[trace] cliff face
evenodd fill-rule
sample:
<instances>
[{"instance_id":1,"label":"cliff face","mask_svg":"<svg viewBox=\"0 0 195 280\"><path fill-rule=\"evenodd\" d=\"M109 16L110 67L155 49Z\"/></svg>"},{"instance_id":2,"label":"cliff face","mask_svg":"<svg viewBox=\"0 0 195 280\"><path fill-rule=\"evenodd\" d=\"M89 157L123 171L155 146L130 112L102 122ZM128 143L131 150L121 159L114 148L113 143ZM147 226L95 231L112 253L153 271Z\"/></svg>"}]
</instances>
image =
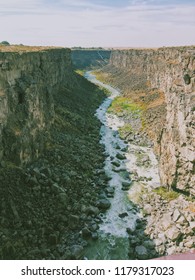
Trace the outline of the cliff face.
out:
<instances>
[{"instance_id":1,"label":"cliff face","mask_svg":"<svg viewBox=\"0 0 195 280\"><path fill-rule=\"evenodd\" d=\"M80 233L84 228L90 228L99 214L97 203L100 185L104 189L107 178L103 170L104 163L103 148L99 142L100 138L99 131L101 126L94 113L105 97L104 92L81 76L72 70L70 51L66 49L13 47L6 47L3 51L0 46L0 125L1 129L0 140L0 148L1 152L0 167L0 259L77 259L82 257L85 242Z\"/></svg>"},{"instance_id":2,"label":"cliff face","mask_svg":"<svg viewBox=\"0 0 195 280\"><path fill-rule=\"evenodd\" d=\"M108 63L110 57L111 51L107 50L97 50L99 49L93 50L88 50L82 49L84 50L72 50L72 57L73 65L76 67L74 68L83 69L94 67L101 67Z\"/></svg>"},{"instance_id":3,"label":"cliff face","mask_svg":"<svg viewBox=\"0 0 195 280\"><path fill-rule=\"evenodd\" d=\"M66 49L48 49L40 48L38 51L30 48L20 51L15 51L14 47L9 49L0 50L0 160L6 160L17 163L25 163L37 157L44 148L44 144L47 133L54 116L54 111L53 96L63 84L65 86L70 83L72 78L71 73L71 63L70 50Z\"/></svg>"},{"instance_id":4,"label":"cliff face","mask_svg":"<svg viewBox=\"0 0 195 280\"><path fill-rule=\"evenodd\" d=\"M188 192L195 195L195 143L194 139L195 129L195 47L179 47L177 48L162 48L154 50L133 50L114 51L111 56L110 62L105 70L113 75L111 79L113 83L123 90L124 94L135 97L135 92L140 100L144 101L148 108L145 113L146 121L148 125L147 129L155 142L155 149L159 157L160 169L160 173L162 184Z\"/></svg>"}]
</instances>

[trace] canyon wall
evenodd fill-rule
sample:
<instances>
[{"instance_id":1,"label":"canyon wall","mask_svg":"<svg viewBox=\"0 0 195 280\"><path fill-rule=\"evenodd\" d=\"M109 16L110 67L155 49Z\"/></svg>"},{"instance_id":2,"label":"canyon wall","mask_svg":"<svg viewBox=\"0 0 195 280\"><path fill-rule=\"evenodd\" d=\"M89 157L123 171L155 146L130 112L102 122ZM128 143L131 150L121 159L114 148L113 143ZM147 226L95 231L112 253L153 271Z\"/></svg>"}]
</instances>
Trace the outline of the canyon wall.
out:
<instances>
[{"instance_id":1,"label":"canyon wall","mask_svg":"<svg viewBox=\"0 0 195 280\"><path fill-rule=\"evenodd\" d=\"M82 50L77 49L73 49L71 54L74 67L78 69L84 69L96 67L101 67L107 64L109 60L111 52L110 50L96 49L90 49L92 50L84 49L80 49Z\"/></svg>"},{"instance_id":2,"label":"canyon wall","mask_svg":"<svg viewBox=\"0 0 195 280\"><path fill-rule=\"evenodd\" d=\"M6 161L18 164L22 163L26 163L35 158L43 151L45 140L48 137L47 132L54 117L54 109L53 96L59 89L63 85L70 84L73 78L71 73L72 69L70 50L67 49L47 48L20 47L18 51L15 46L11 47L5 47L0 49L0 162Z\"/></svg>"},{"instance_id":3,"label":"canyon wall","mask_svg":"<svg viewBox=\"0 0 195 280\"><path fill-rule=\"evenodd\" d=\"M195 120L195 46L190 47L181 47L137 50L133 49L125 50L117 50L112 52L111 58L108 66L104 69L113 84L123 90L123 94L134 98L135 101L142 102L146 107L145 116L146 129L154 141L156 151L159 158L161 180L163 185L173 188L195 195Z\"/></svg>"}]
</instances>

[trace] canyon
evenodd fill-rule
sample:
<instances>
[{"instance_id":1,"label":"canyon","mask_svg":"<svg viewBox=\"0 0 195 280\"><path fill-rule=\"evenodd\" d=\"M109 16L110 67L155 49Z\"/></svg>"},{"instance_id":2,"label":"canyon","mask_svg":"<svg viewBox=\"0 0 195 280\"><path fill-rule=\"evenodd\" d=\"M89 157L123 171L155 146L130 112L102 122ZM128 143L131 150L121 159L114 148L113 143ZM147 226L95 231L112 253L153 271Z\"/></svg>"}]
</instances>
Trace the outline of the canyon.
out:
<instances>
[{"instance_id":1,"label":"canyon","mask_svg":"<svg viewBox=\"0 0 195 280\"><path fill-rule=\"evenodd\" d=\"M194 234L195 212L194 198L195 190L195 143L194 139L195 97L195 46L151 49L103 50L72 50L60 48L4 46L0 48L0 193L1 197L0 214L1 227L0 232L0 259L82 259L101 236L101 228L111 204L115 186L110 186L112 179L106 170L105 164L108 160L108 153L101 141L101 118L97 119L95 115L103 109L100 105L109 93L103 83L100 87L88 81L74 69L97 69L95 73L97 78L119 90L120 94L110 106L108 120L113 137L123 138L124 142L115 158L110 155L114 172L120 172L120 165L128 165L126 161L137 156L138 165L147 169L150 164L148 154L153 147L159 166L160 183L156 184L151 170L151 178L138 176L135 171L126 169L121 172L128 172L128 186L123 181L123 189L132 203L124 213L119 213L121 219L126 219L130 212L135 222L133 227L123 229L129 233L125 243L128 250L126 258L135 259L145 259L167 254L183 252L195 246ZM176 194L175 199L167 200L154 190L162 185L164 193ZM114 114L121 120L124 126L116 127ZM129 190L131 179L133 183Z\"/></svg>"},{"instance_id":2,"label":"canyon","mask_svg":"<svg viewBox=\"0 0 195 280\"><path fill-rule=\"evenodd\" d=\"M134 49L113 51L109 63L103 70L106 80L122 90L124 95L129 97L146 107L144 118L145 124L145 129L150 137L154 142L154 148L159 158L159 166L161 181L163 185L194 195L195 191L195 148L194 133L195 117L194 113L195 107L195 61L194 57L195 53L195 47L187 47L163 48L147 50L148 49L138 50Z\"/></svg>"}]
</instances>

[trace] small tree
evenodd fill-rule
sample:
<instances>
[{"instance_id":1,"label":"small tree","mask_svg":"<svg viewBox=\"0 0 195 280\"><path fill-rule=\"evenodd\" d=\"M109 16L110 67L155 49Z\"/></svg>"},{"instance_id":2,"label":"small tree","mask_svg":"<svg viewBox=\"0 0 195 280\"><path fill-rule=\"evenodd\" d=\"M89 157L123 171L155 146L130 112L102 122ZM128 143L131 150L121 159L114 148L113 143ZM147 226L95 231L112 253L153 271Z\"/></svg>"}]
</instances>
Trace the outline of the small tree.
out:
<instances>
[{"instance_id":1,"label":"small tree","mask_svg":"<svg viewBox=\"0 0 195 280\"><path fill-rule=\"evenodd\" d=\"M5 41L2 41L0 44L1 45L5 45L6 46L10 45L9 42Z\"/></svg>"}]
</instances>

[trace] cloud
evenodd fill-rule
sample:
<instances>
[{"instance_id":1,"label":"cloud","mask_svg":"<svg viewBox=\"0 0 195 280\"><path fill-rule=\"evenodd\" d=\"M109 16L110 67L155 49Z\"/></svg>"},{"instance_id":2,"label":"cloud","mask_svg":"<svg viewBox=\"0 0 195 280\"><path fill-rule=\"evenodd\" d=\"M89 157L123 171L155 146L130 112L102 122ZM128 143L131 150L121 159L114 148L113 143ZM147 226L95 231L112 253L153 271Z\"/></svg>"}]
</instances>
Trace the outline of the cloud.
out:
<instances>
[{"instance_id":1,"label":"cloud","mask_svg":"<svg viewBox=\"0 0 195 280\"><path fill-rule=\"evenodd\" d=\"M93 1L85 0L73 0L75 1L69 0L5 0L0 0L0 16L19 15L35 15L58 14L62 14L68 12L74 11L76 15L76 13L81 13L86 10L94 11L99 12L107 10L111 9L110 8L110 6L105 5L104 6L102 2L97 4L97 0Z\"/></svg>"},{"instance_id":2,"label":"cloud","mask_svg":"<svg viewBox=\"0 0 195 280\"><path fill-rule=\"evenodd\" d=\"M184 2L177 5L172 1L165 5L163 1L142 1L138 0L130 1L121 1L119 6L109 4L113 1L107 1L95 0L93 1L83 0L0 0L1 11L0 24L0 41L7 40L11 42L38 45L87 46L148 46L179 45L194 44L195 40L195 27L194 23L195 5Z\"/></svg>"}]
</instances>

